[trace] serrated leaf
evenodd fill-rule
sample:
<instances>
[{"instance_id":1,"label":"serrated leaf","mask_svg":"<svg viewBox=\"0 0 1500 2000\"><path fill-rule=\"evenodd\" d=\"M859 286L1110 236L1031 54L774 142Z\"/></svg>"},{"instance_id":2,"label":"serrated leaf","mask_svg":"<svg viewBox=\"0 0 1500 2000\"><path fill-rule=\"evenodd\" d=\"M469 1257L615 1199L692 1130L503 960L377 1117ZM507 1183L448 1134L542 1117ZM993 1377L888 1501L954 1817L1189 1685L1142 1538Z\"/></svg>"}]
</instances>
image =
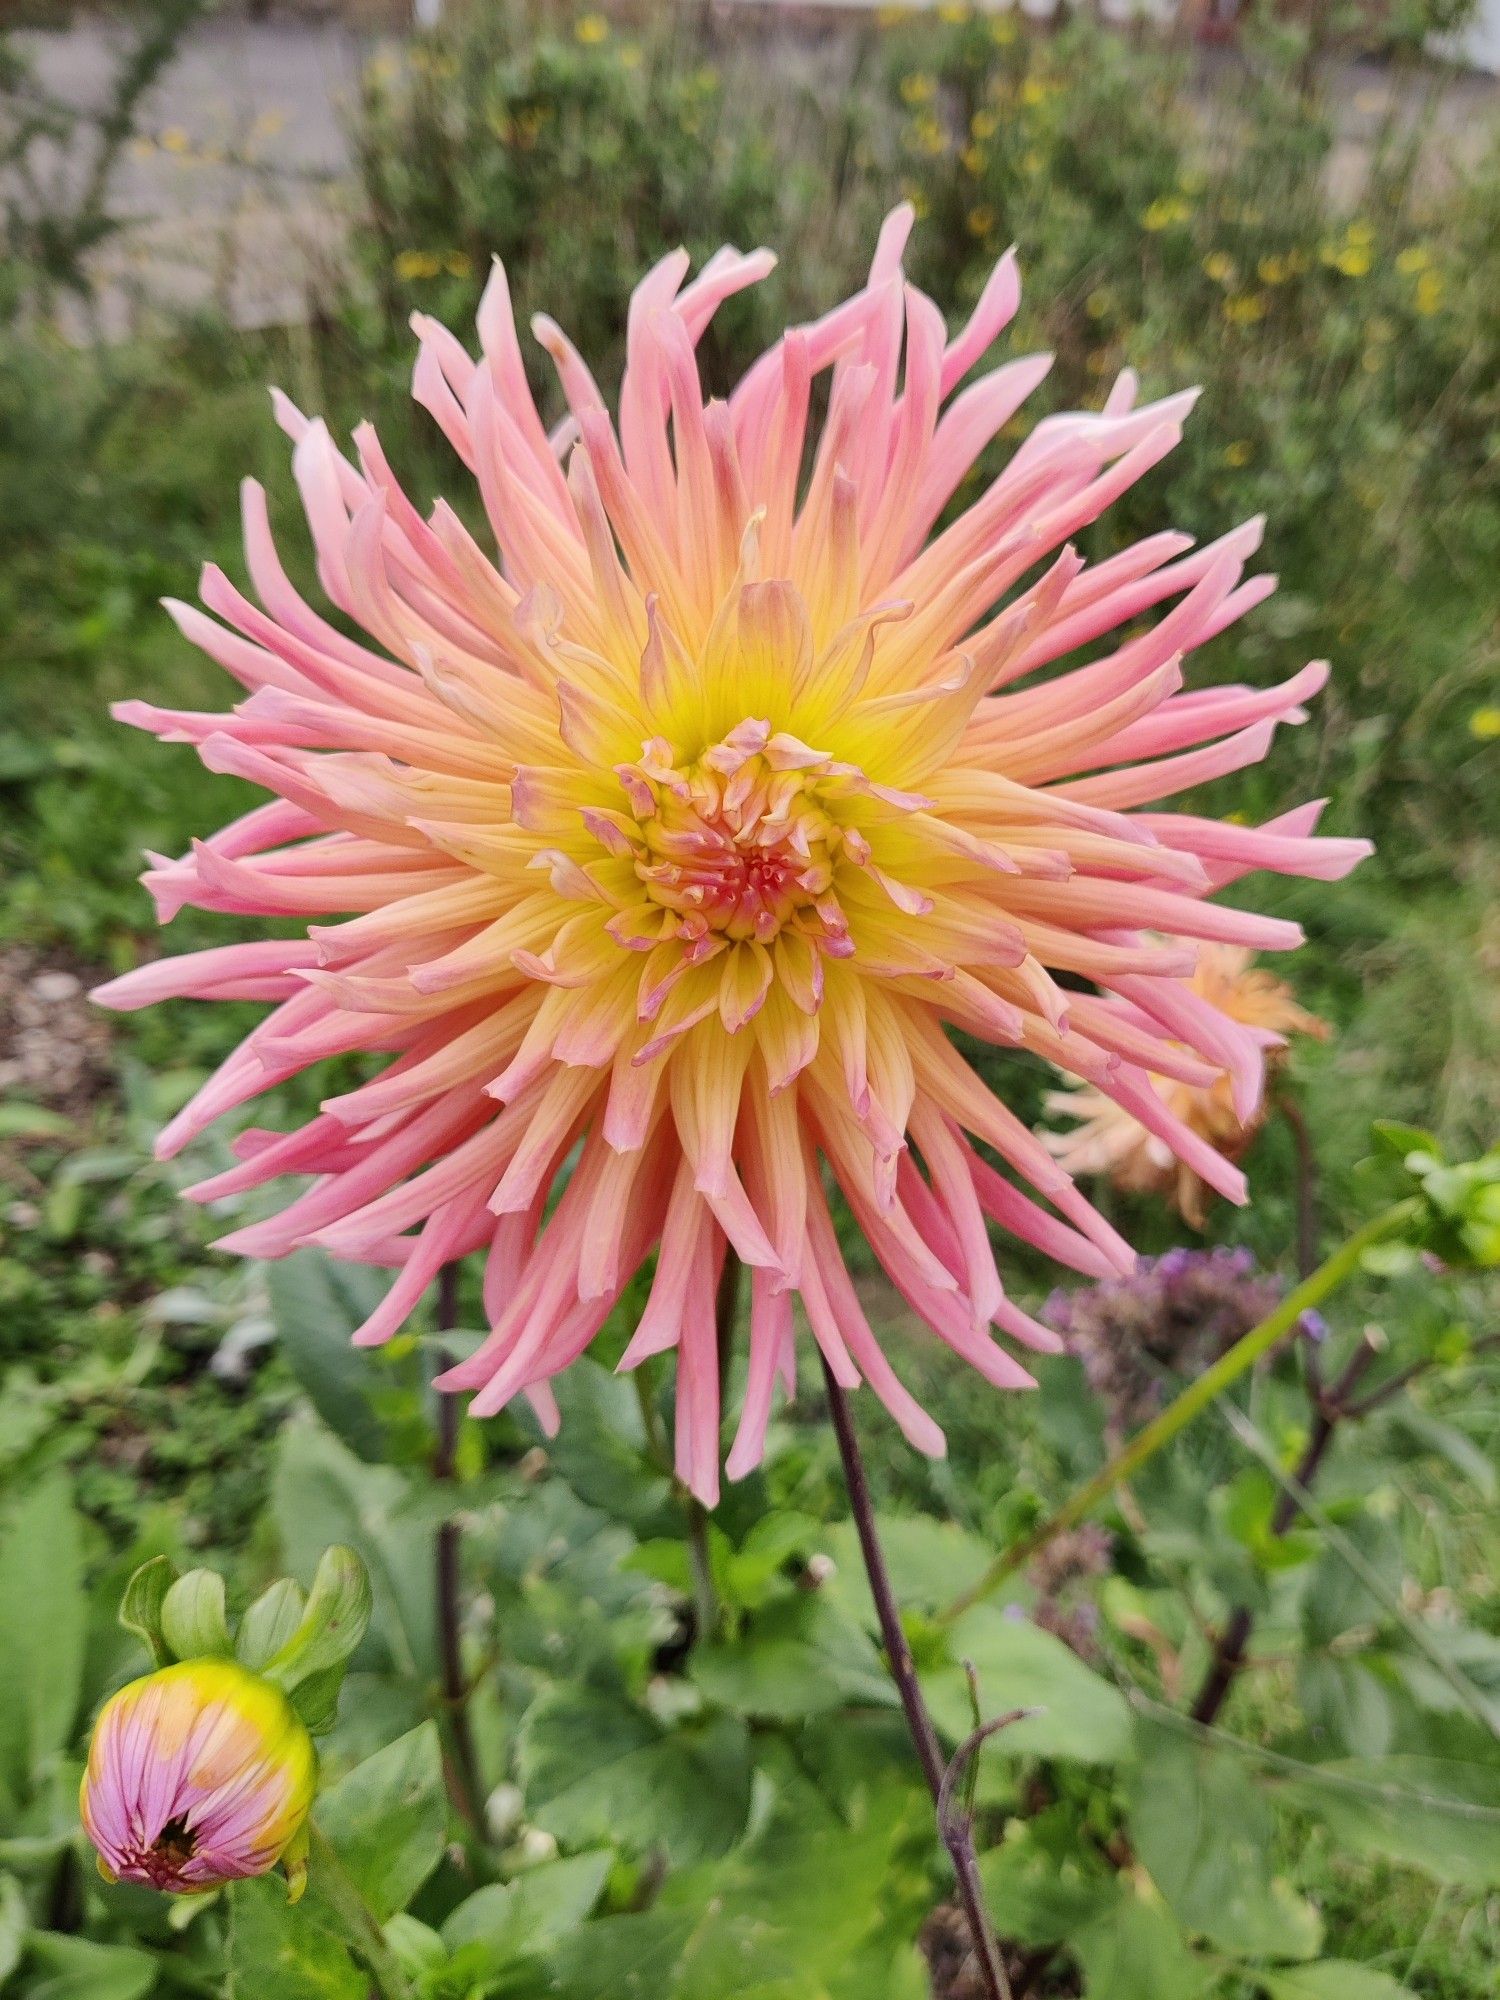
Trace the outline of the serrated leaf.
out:
<instances>
[{"instance_id":1,"label":"serrated leaf","mask_svg":"<svg viewBox=\"0 0 1500 2000\"><path fill-rule=\"evenodd\" d=\"M437 1725L428 1721L363 1762L320 1796L315 1819L356 1886L380 1922L407 1906L441 1860L446 1835L447 1814Z\"/></svg>"},{"instance_id":2,"label":"serrated leaf","mask_svg":"<svg viewBox=\"0 0 1500 2000\"><path fill-rule=\"evenodd\" d=\"M561 1841L575 1845L608 1842L640 1854L660 1844L679 1867L726 1852L743 1831L750 1802L749 1741L742 1722L724 1716L706 1728L669 1731L625 1700L579 1687L559 1687L538 1698L523 1721L517 1760L531 1818Z\"/></svg>"},{"instance_id":3,"label":"serrated leaf","mask_svg":"<svg viewBox=\"0 0 1500 2000\"><path fill-rule=\"evenodd\" d=\"M382 1274L363 1267L339 1264L319 1250L305 1249L265 1267L272 1318L290 1368L325 1425L361 1459L378 1463L386 1453L387 1429L373 1402L374 1377L370 1356L350 1345L350 1335L378 1304L389 1282Z\"/></svg>"},{"instance_id":4,"label":"serrated leaf","mask_svg":"<svg viewBox=\"0 0 1500 2000\"><path fill-rule=\"evenodd\" d=\"M352 1958L348 1944L306 1904L289 1907L285 1885L271 1877L234 1884L230 1892L226 1948L227 1973L225 2000L321 2000L368 2000L370 1981Z\"/></svg>"},{"instance_id":5,"label":"serrated leaf","mask_svg":"<svg viewBox=\"0 0 1500 2000\"><path fill-rule=\"evenodd\" d=\"M34 1978L28 1989L27 2000L142 2000L156 1984L157 1962L150 1954L130 1948L51 1932L37 1932L29 1940L28 1956Z\"/></svg>"},{"instance_id":6,"label":"serrated leaf","mask_svg":"<svg viewBox=\"0 0 1500 2000\"><path fill-rule=\"evenodd\" d=\"M1325 1763L1286 1784L1286 1792L1325 1823L1337 1841L1418 1869L1440 1881L1479 1889L1500 1883L1500 1763L1399 1755L1375 1759L1346 1759Z\"/></svg>"},{"instance_id":7,"label":"serrated leaf","mask_svg":"<svg viewBox=\"0 0 1500 2000\"><path fill-rule=\"evenodd\" d=\"M1310 1959L1321 1945L1321 1924L1316 1911L1271 1875L1270 1858L1276 1828L1271 1807L1240 1758L1176 1730L1143 1721L1139 1726L1139 1762L1130 1788L1129 1833L1137 1854L1182 1927L1236 1956Z\"/></svg>"},{"instance_id":8,"label":"serrated leaf","mask_svg":"<svg viewBox=\"0 0 1500 2000\"><path fill-rule=\"evenodd\" d=\"M1122 1695L1051 1633L991 1605L978 1605L957 1621L948 1634L952 1665L922 1677L934 1721L953 1743L961 1740L972 1726L971 1697L963 1660L971 1661L977 1674L983 1714L996 1715L1019 1707L1038 1711L1009 1727L986 1752L979 1769L982 1797L985 1770L1022 1753L1101 1763L1114 1762L1128 1755L1132 1746L1131 1713Z\"/></svg>"},{"instance_id":9,"label":"serrated leaf","mask_svg":"<svg viewBox=\"0 0 1500 2000\"><path fill-rule=\"evenodd\" d=\"M898 1699L894 1686L866 1632L820 1595L799 1594L781 1600L747 1621L744 1630L732 1640L698 1647L692 1659L692 1677L709 1700L741 1714L786 1721L826 1713L851 1703L893 1707Z\"/></svg>"},{"instance_id":10,"label":"serrated leaf","mask_svg":"<svg viewBox=\"0 0 1500 2000\"><path fill-rule=\"evenodd\" d=\"M1085 1923L1069 1940L1082 1968L1090 2000L1197 2000L1213 1976L1213 1968L1194 1956L1178 1925L1164 1907L1146 1901L1122 1884L1110 1907Z\"/></svg>"},{"instance_id":11,"label":"serrated leaf","mask_svg":"<svg viewBox=\"0 0 1500 2000\"><path fill-rule=\"evenodd\" d=\"M450 1952L471 1952L477 1966L495 1970L524 1956L544 1950L582 1923L598 1900L615 1859L612 1852L605 1850L570 1857L528 1870L508 1883L486 1885L469 1896L443 1923L442 1938Z\"/></svg>"}]
</instances>

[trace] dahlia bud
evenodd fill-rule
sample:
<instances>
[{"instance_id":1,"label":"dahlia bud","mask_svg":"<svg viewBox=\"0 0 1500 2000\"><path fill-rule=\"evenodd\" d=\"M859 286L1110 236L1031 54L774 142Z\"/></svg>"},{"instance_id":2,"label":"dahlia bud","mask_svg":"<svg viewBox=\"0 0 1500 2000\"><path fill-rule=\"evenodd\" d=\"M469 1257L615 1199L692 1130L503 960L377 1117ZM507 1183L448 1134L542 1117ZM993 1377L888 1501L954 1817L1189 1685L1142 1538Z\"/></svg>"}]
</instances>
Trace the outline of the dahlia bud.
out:
<instances>
[{"instance_id":1,"label":"dahlia bud","mask_svg":"<svg viewBox=\"0 0 1500 2000\"><path fill-rule=\"evenodd\" d=\"M201 1893L232 1880L266 1874L285 1857L294 1900L305 1872L303 1831L315 1790L316 1756L310 1734L281 1687L227 1658L199 1658L170 1665L128 1684L104 1706L94 1732L80 1798L83 1822L106 1880L125 1880L176 1894Z\"/></svg>"}]
</instances>

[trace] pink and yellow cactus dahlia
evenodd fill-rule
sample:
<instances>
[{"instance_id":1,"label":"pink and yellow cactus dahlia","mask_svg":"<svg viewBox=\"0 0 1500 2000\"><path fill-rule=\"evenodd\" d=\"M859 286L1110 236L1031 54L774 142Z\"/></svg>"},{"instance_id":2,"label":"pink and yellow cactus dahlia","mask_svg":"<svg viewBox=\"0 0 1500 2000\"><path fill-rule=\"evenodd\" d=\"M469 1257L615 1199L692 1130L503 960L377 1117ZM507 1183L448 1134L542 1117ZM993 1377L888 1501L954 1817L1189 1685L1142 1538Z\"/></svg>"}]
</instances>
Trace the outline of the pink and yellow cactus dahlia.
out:
<instances>
[{"instance_id":1,"label":"pink and yellow cactus dahlia","mask_svg":"<svg viewBox=\"0 0 1500 2000\"><path fill-rule=\"evenodd\" d=\"M1163 798L1256 761L1327 676L1315 663L1280 686L1183 689L1183 660L1270 592L1273 578L1242 579L1258 521L1205 548L1166 532L1091 564L1067 544L1176 443L1192 394L1141 406L1126 374L1100 411L1041 421L987 491L939 527L968 470L1048 372L1047 356L1017 358L959 390L1016 310L1019 278L1007 256L957 337L900 272L910 210L885 223L865 289L818 321L787 332L724 401L704 401L694 350L721 301L771 271L771 255L721 250L689 284L685 252L658 263L633 295L617 425L584 361L553 321L534 321L570 413L550 436L529 393L504 274L497 266L479 311L480 358L422 317L414 388L478 483L499 563L442 501L424 518L364 427L344 458L323 426L278 400L328 599L371 640L352 641L294 591L273 549L262 490L245 485L247 563L263 609L210 567L197 608L169 606L181 629L250 690L230 715L166 712L131 701L119 713L277 797L146 877L164 920L185 903L237 915L314 919L303 938L237 944L147 966L102 990L120 1008L178 995L264 1000L275 1008L161 1136L169 1155L224 1113L321 1058L360 1049L392 1060L297 1132L242 1131L235 1166L192 1191L211 1202L287 1174L316 1177L277 1217L233 1231L224 1247L273 1258L308 1244L399 1271L358 1341L388 1340L448 1260L485 1251L489 1338L443 1380L488 1415L523 1391L552 1419L550 1380L584 1351L653 1249L655 1278L624 1364L676 1348L679 1471L705 1502L717 1496L720 1395L713 1301L727 1245L752 1271L747 1385L728 1472L758 1463L777 1377L793 1383L793 1297L839 1381L868 1380L915 1445L940 1452L942 1434L901 1385L871 1331L839 1251L826 1181L835 1181L894 1284L941 1340L1003 1388L1031 1379L990 1328L1025 1347L1056 1345L1002 1290L986 1220L1096 1276L1131 1260L1030 1129L980 1082L945 1030L1032 1053L1108 1093L1221 1192L1239 1199L1242 1179L1152 1088L1152 1076L1207 1086L1224 1074L1247 1111L1260 1084L1260 1044L1191 987L1199 940L1288 949L1298 927L1213 902L1212 893L1256 868L1341 877L1365 844L1312 837L1316 803L1255 830L1158 809ZM829 371L827 418L809 435L815 380Z\"/></svg>"},{"instance_id":2,"label":"pink and yellow cactus dahlia","mask_svg":"<svg viewBox=\"0 0 1500 2000\"><path fill-rule=\"evenodd\" d=\"M132 1682L107 1702L96 1725L80 1795L83 1822L107 1880L125 1880L181 1895L269 1872L302 1832L316 1788L316 1758L311 1738L279 1688L229 1660L214 1658L177 1663Z\"/></svg>"}]
</instances>

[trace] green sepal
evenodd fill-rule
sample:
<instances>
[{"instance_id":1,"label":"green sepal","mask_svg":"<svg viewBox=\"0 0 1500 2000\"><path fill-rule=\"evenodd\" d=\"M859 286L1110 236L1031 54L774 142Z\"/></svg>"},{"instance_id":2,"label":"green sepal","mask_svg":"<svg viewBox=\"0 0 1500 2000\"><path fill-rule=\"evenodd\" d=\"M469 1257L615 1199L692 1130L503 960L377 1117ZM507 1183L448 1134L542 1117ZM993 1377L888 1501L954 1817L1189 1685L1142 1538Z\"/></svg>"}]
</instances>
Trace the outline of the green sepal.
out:
<instances>
[{"instance_id":1,"label":"green sepal","mask_svg":"<svg viewBox=\"0 0 1500 2000\"><path fill-rule=\"evenodd\" d=\"M248 1609L241 1620L236 1638L236 1655L242 1665L253 1671L261 1671L289 1642L300 1627L306 1611L306 1595L292 1579L282 1578L271 1585Z\"/></svg>"},{"instance_id":2,"label":"green sepal","mask_svg":"<svg viewBox=\"0 0 1500 2000\"><path fill-rule=\"evenodd\" d=\"M157 1555L136 1569L127 1582L118 1612L119 1624L139 1637L151 1652L154 1666L158 1668L171 1664L173 1656L163 1629L162 1612L165 1599L179 1577L175 1566L166 1555Z\"/></svg>"},{"instance_id":3,"label":"green sepal","mask_svg":"<svg viewBox=\"0 0 1500 2000\"><path fill-rule=\"evenodd\" d=\"M173 1655L182 1660L214 1656L232 1656L233 1650L226 1615L224 1581L218 1573L202 1568L190 1571L171 1584L161 1601L160 1626Z\"/></svg>"},{"instance_id":4,"label":"green sepal","mask_svg":"<svg viewBox=\"0 0 1500 2000\"><path fill-rule=\"evenodd\" d=\"M291 1694L304 1684L337 1668L341 1672L365 1635L372 1613L372 1594L366 1567L354 1550L343 1545L332 1545L322 1556L301 1621L291 1636L265 1665L263 1671Z\"/></svg>"},{"instance_id":5,"label":"green sepal","mask_svg":"<svg viewBox=\"0 0 1500 2000\"><path fill-rule=\"evenodd\" d=\"M308 1820L304 1819L281 1854L281 1865L286 1877L288 1904L295 1905L302 1899L307 1882L310 1847L310 1832Z\"/></svg>"}]
</instances>

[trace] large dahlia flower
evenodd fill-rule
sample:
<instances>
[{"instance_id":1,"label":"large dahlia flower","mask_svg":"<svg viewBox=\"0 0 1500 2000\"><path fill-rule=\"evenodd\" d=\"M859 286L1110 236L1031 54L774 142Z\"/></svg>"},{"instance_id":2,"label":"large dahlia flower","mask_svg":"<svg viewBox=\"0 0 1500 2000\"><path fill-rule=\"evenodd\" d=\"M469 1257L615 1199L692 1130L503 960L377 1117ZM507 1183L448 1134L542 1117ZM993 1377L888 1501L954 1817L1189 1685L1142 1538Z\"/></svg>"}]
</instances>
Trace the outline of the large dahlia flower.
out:
<instances>
[{"instance_id":1,"label":"large dahlia flower","mask_svg":"<svg viewBox=\"0 0 1500 2000\"><path fill-rule=\"evenodd\" d=\"M142 968L102 990L117 1008L185 994L273 1002L273 1011L161 1135L162 1154L308 1064L354 1050L390 1060L298 1131L242 1130L236 1166L192 1190L211 1202L287 1174L313 1178L279 1214L224 1237L224 1248L274 1258L310 1243L399 1273L357 1340L388 1340L449 1260L484 1252L489 1338L442 1381L488 1415L523 1391L552 1419L550 1380L582 1353L647 1257L656 1271L624 1364L676 1348L679 1471L705 1502L717 1496L721 1393L714 1292L728 1248L752 1271L747 1380L729 1474L758 1463L777 1377L793 1382L794 1298L838 1381L867 1380L915 1445L939 1452L942 1433L905 1391L873 1336L840 1253L830 1196L835 1183L893 1283L941 1340L1002 1388L1031 1380L1008 1346L1057 1343L1004 1293L986 1221L1092 1276L1129 1265L1130 1253L1026 1126L971 1070L947 1030L1030 1053L1108 1093L1220 1192L1240 1199L1242 1179L1156 1091L1153 1076L1206 1086L1225 1074L1247 1113L1261 1076L1258 1040L1192 988L1199 941L1288 949L1298 927L1216 903L1212 893L1256 868L1340 877L1365 844L1312 838L1318 804L1255 829L1160 810L1161 800L1255 761L1327 675L1316 663L1279 686L1183 689L1185 658L1270 592L1272 578L1243 579L1258 521L1201 550L1169 531L1090 564L1068 543L1176 443L1192 394L1137 407L1134 377L1122 376L1101 411L1041 421L993 483L940 527L969 469L1048 371L1046 356L1018 358L958 389L1015 312L1019 279L1007 256L958 335L900 272L910 210L885 223L865 289L822 319L787 332L724 401L704 401L694 350L720 303L773 268L770 254L720 251L690 283L685 252L664 258L634 293L617 419L561 328L535 320L570 413L549 436L529 390L504 275L497 266L479 311L480 358L422 317L414 388L478 483L489 535L479 540L445 502L421 514L364 427L345 458L325 428L278 399L327 597L369 640L355 641L302 600L276 557L260 487L245 485L247 561L260 607L211 567L197 608L169 606L181 629L249 690L227 716L123 705L120 714L276 795L178 861L155 857L146 878L164 920L185 903L238 916L311 919L305 936L235 944Z\"/></svg>"}]
</instances>

